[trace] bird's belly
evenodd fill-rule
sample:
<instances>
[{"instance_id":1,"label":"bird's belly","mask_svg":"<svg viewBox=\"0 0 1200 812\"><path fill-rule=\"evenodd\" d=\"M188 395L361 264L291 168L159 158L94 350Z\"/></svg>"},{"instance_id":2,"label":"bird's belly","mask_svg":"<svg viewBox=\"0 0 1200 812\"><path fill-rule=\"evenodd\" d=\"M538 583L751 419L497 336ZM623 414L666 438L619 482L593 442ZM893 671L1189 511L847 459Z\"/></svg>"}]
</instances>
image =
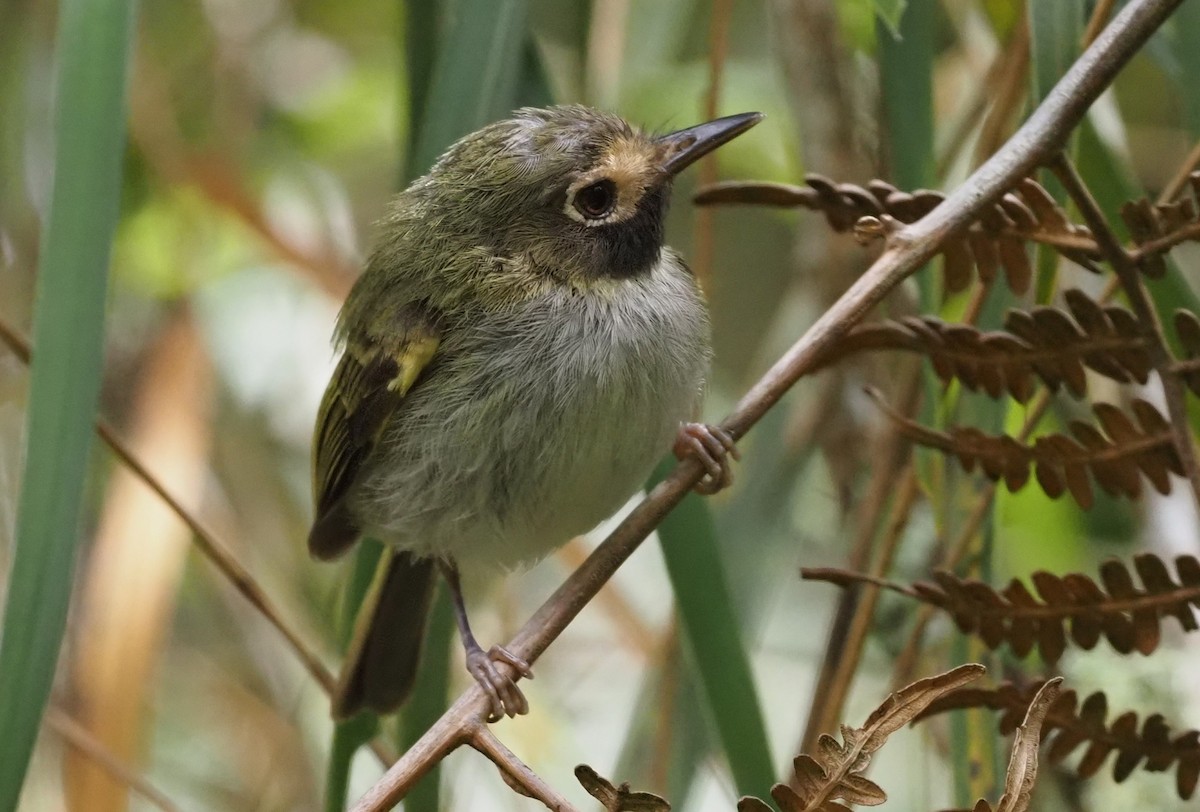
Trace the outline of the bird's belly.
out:
<instances>
[{"instance_id":1,"label":"bird's belly","mask_svg":"<svg viewBox=\"0 0 1200 812\"><path fill-rule=\"evenodd\" d=\"M469 567L474 560L507 567L538 558L608 517L632 495L667 449L680 421L693 416L708 358L707 322L698 297L678 314L632 304L617 322L593 314L540 309L526 324L510 322L474 331L474 340L452 350L388 428L383 441L385 450L358 488L357 510L366 527L390 542L421 555L448 556Z\"/></svg>"}]
</instances>

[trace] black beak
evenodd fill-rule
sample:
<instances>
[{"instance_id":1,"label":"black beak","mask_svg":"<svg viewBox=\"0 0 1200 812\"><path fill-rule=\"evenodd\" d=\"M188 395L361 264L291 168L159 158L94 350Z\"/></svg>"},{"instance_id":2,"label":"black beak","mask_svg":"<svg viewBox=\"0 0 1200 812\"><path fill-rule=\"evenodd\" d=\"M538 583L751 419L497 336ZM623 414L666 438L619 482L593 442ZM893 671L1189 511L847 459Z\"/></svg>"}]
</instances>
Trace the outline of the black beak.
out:
<instances>
[{"instance_id":1,"label":"black beak","mask_svg":"<svg viewBox=\"0 0 1200 812\"><path fill-rule=\"evenodd\" d=\"M753 127L765 117L762 113L752 112L724 117L659 137L655 142L663 148L663 170L669 175L674 176L695 161Z\"/></svg>"}]
</instances>

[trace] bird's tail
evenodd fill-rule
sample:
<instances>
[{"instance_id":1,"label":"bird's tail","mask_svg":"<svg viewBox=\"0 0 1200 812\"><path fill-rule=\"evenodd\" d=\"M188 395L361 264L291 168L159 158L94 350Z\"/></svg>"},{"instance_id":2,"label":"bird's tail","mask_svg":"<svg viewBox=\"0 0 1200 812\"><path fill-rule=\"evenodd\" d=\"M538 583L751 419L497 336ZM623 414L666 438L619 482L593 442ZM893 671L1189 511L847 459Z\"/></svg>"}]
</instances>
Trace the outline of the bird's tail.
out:
<instances>
[{"instance_id":1,"label":"bird's tail","mask_svg":"<svg viewBox=\"0 0 1200 812\"><path fill-rule=\"evenodd\" d=\"M347 719L362 710L370 710L381 715L392 711L405 701L414 685L434 583L434 562L429 559L418 559L408 553L385 547L370 588L358 613L353 635L332 701L334 719Z\"/></svg>"}]
</instances>

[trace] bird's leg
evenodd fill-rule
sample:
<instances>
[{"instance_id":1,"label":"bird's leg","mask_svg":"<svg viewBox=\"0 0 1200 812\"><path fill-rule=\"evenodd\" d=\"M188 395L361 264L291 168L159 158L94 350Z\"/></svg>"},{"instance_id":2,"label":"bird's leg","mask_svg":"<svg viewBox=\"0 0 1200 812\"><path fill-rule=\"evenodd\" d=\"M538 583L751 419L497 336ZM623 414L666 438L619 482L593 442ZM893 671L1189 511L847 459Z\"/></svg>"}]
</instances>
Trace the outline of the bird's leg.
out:
<instances>
[{"instance_id":1,"label":"bird's leg","mask_svg":"<svg viewBox=\"0 0 1200 812\"><path fill-rule=\"evenodd\" d=\"M529 679L534 678L529 664L498 645L485 652L479 644L471 631L461 588L459 573L455 564L446 560L439 560L439 566L451 590L459 633L465 649L467 669L489 696L491 704L490 721L496 721L506 715L511 717L529 712L529 704L515 681L496 668L496 662L503 662L512 667L519 675Z\"/></svg>"},{"instance_id":2,"label":"bird's leg","mask_svg":"<svg viewBox=\"0 0 1200 812\"><path fill-rule=\"evenodd\" d=\"M729 457L740 460L740 453L733 439L728 432L718 426L700 423L690 422L681 425L673 447L674 454L681 461L688 457L696 457L704 466L707 474L693 487L698 493L712 494L730 485L734 479Z\"/></svg>"}]
</instances>

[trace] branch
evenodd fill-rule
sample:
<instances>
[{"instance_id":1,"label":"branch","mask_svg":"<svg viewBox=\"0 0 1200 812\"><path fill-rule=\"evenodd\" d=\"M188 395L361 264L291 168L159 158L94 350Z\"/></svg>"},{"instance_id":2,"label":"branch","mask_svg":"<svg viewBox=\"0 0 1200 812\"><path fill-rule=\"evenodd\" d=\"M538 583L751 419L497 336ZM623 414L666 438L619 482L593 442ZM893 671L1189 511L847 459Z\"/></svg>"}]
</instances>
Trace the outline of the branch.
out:
<instances>
[{"instance_id":1,"label":"branch","mask_svg":"<svg viewBox=\"0 0 1200 812\"><path fill-rule=\"evenodd\" d=\"M297 632L290 627L250 574L219 541L207 531L195 516L166 489L119 438L113 428L104 420L96 419L95 432L125 466L171 508L195 536L197 546L203 555L221 571L232 584L282 635L305 668L327 695L333 690L334 679L315 654L308 649ZM6 323L0 320L0 339L25 365L31 362L31 350L28 341Z\"/></svg>"},{"instance_id":2,"label":"branch","mask_svg":"<svg viewBox=\"0 0 1200 812\"><path fill-rule=\"evenodd\" d=\"M741 437L801 378L815 368L821 357L893 289L932 257L946 238L970 224L1005 193L1060 150L1073 129L1116 73L1183 0L1132 0L1077 61L1020 130L947 199L920 221L902 228L891 237L887 248L868 270L745 395L722 425L735 439ZM677 466L619 525L584 564L545 602L506 648L515 655L532 663L561 633L619 567L704 474L700 462L690 458ZM481 686L473 684L353 808L355 812L391 808L439 758L465 741L466 731L486 718L488 703Z\"/></svg>"},{"instance_id":3,"label":"branch","mask_svg":"<svg viewBox=\"0 0 1200 812\"><path fill-rule=\"evenodd\" d=\"M85 727L56 706L52 705L46 710L45 723L61 736L68 745L82 753L105 772L113 780L128 787L162 812L179 812L179 807L133 768L113 753Z\"/></svg>"},{"instance_id":4,"label":"branch","mask_svg":"<svg viewBox=\"0 0 1200 812\"><path fill-rule=\"evenodd\" d=\"M483 723L475 727L469 741L472 747L490 759L500 770L505 783L521 794L539 801L554 812L576 812L575 808L537 775L491 733L490 729Z\"/></svg>"}]
</instances>

